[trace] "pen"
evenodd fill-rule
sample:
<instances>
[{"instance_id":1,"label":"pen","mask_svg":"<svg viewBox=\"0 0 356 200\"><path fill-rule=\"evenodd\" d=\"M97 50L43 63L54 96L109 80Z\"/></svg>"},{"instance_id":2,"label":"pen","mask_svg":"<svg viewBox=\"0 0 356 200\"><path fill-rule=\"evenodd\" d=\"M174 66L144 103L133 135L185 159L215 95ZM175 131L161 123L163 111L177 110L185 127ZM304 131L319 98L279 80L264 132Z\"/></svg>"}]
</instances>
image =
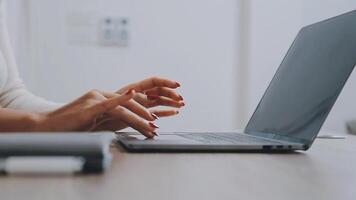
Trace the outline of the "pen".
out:
<instances>
[{"instance_id":1,"label":"pen","mask_svg":"<svg viewBox=\"0 0 356 200\"><path fill-rule=\"evenodd\" d=\"M346 136L338 135L319 135L321 136L317 136L317 138L322 139L346 139L347 137Z\"/></svg>"},{"instance_id":2,"label":"pen","mask_svg":"<svg viewBox=\"0 0 356 200\"><path fill-rule=\"evenodd\" d=\"M84 159L80 157L64 156L51 156L53 157L47 156L12 156L14 157L0 158L0 171L2 174L15 175L24 175L28 174L29 175L34 174L32 175L41 174L72 174L81 172L83 168L84 163Z\"/></svg>"}]
</instances>

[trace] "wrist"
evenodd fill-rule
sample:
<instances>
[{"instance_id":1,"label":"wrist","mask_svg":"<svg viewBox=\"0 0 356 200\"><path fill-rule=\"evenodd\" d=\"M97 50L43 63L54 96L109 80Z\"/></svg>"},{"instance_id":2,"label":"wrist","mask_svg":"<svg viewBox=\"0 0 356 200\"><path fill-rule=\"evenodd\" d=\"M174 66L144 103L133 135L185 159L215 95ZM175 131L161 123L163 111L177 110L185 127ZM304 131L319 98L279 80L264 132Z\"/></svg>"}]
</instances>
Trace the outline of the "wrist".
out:
<instances>
[{"instance_id":1,"label":"wrist","mask_svg":"<svg viewBox=\"0 0 356 200\"><path fill-rule=\"evenodd\" d=\"M47 115L46 113L30 113L25 119L27 123L30 130L30 131L35 132L48 131L46 127Z\"/></svg>"}]
</instances>

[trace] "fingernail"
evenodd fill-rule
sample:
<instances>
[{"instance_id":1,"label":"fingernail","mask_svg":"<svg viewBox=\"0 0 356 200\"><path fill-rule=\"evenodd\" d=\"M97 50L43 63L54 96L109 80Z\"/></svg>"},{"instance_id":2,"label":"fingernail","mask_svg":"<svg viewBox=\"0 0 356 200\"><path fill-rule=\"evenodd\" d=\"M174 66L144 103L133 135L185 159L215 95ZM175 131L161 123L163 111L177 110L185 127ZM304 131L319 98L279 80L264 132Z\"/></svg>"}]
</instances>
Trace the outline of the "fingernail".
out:
<instances>
[{"instance_id":1,"label":"fingernail","mask_svg":"<svg viewBox=\"0 0 356 200\"><path fill-rule=\"evenodd\" d=\"M151 122L149 122L149 125L153 128L158 128L160 127Z\"/></svg>"},{"instance_id":2,"label":"fingernail","mask_svg":"<svg viewBox=\"0 0 356 200\"><path fill-rule=\"evenodd\" d=\"M181 87L181 84L177 82L175 82L176 86L177 87Z\"/></svg>"},{"instance_id":3,"label":"fingernail","mask_svg":"<svg viewBox=\"0 0 356 200\"><path fill-rule=\"evenodd\" d=\"M182 104L180 105L185 106L185 103L183 102L180 103Z\"/></svg>"},{"instance_id":4,"label":"fingernail","mask_svg":"<svg viewBox=\"0 0 356 200\"><path fill-rule=\"evenodd\" d=\"M158 136L160 135L156 132L152 132L152 134L156 135L154 136Z\"/></svg>"},{"instance_id":5,"label":"fingernail","mask_svg":"<svg viewBox=\"0 0 356 200\"><path fill-rule=\"evenodd\" d=\"M156 115L157 114L152 113L151 112L152 117L156 119L156 120L160 118Z\"/></svg>"},{"instance_id":6,"label":"fingernail","mask_svg":"<svg viewBox=\"0 0 356 200\"><path fill-rule=\"evenodd\" d=\"M135 90L134 89L130 89L124 94L127 95L128 95L135 92Z\"/></svg>"},{"instance_id":7,"label":"fingernail","mask_svg":"<svg viewBox=\"0 0 356 200\"><path fill-rule=\"evenodd\" d=\"M176 111L176 114L179 114L179 111Z\"/></svg>"},{"instance_id":8,"label":"fingernail","mask_svg":"<svg viewBox=\"0 0 356 200\"><path fill-rule=\"evenodd\" d=\"M182 96L180 95L179 94L179 99L182 100L184 100Z\"/></svg>"},{"instance_id":9,"label":"fingernail","mask_svg":"<svg viewBox=\"0 0 356 200\"><path fill-rule=\"evenodd\" d=\"M147 95L147 99L151 100L155 100L159 98L159 96L157 95Z\"/></svg>"}]
</instances>

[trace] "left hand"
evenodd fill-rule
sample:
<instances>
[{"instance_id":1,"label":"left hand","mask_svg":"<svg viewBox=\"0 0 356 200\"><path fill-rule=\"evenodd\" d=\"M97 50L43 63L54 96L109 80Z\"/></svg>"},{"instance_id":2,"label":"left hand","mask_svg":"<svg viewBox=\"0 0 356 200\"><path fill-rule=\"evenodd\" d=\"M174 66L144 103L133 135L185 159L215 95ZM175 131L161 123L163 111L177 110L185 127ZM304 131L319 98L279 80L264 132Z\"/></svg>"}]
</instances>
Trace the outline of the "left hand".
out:
<instances>
[{"instance_id":1,"label":"left hand","mask_svg":"<svg viewBox=\"0 0 356 200\"><path fill-rule=\"evenodd\" d=\"M117 91L118 94L123 94L129 90L132 89L136 91L134 98L122 105L122 106L133 112L133 114L137 115L141 117L145 120L152 121L156 120L159 117L167 117L176 115L180 112L176 109L185 106L182 96L178 94L175 90L181 86L178 82L162 78L157 77L153 77L134 83L130 84L124 87ZM128 127L129 125L123 123L117 119L112 115L110 115L100 121L99 123L100 125L94 130L108 130L115 131L123 129ZM161 110L154 109L149 111L150 108L154 108L159 106L163 106L170 107L169 109Z\"/></svg>"}]
</instances>

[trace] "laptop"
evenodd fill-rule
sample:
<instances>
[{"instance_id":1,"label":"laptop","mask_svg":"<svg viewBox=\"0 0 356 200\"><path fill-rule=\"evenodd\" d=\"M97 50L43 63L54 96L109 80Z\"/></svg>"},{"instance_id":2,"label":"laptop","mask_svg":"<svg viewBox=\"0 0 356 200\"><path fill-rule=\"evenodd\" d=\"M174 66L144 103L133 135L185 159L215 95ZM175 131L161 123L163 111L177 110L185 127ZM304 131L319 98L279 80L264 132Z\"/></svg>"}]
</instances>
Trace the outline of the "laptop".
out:
<instances>
[{"instance_id":1,"label":"laptop","mask_svg":"<svg viewBox=\"0 0 356 200\"><path fill-rule=\"evenodd\" d=\"M160 133L160 136L153 139L147 139L139 133L131 133L127 132L117 133L117 141L129 151L140 152L157 151L161 152L178 151L207 151L211 152L226 151L282 151L305 150L310 148L352 71L356 63L356 10L339 16L307 26L301 29L288 51L244 130L240 132L226 132L222 133L214 132L184 132Z\"/></svg>"}]
</instances>

